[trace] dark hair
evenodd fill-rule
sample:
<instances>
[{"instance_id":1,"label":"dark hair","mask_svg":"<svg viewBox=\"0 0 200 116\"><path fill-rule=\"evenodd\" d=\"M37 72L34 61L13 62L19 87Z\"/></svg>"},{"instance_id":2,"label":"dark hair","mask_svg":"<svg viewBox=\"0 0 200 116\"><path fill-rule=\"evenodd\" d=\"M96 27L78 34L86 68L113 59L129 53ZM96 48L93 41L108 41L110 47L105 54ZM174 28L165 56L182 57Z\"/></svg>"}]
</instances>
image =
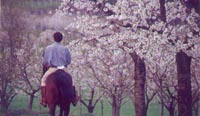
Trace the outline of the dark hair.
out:
<instances>
[{"instance_id":1,"label":"dark hair","mask_svg":"<svg viewBox=\"0 0 200 116\"><path fill-rule=\"evenodd\" d=\"M63 38L63 37L62 33L58 32L55 32L53 36L55 41L57 42L61 42Z\"/></svg>"}]
</instances>

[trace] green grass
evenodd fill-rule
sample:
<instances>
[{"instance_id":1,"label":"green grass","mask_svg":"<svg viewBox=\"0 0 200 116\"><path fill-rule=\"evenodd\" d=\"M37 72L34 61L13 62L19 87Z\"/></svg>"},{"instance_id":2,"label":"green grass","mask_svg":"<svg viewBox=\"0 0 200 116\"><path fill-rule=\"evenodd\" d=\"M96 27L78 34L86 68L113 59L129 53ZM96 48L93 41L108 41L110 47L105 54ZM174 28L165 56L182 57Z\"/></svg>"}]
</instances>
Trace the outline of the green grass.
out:
<instances>
[{"instance_id":1,"label":"green grass","mask_svg":"<svg viewBox=\"0 0 200 116\"><path fill-rule=\"evenodd\" d=\"M28 107L28 100L29 100L28 96L22 95L18 96L13 100L13 101L10 106L10 109L8 109L12 111L14 110L18 110L27 109ZM130 102L125 103L121 108L120 113L121 116L135 116L134 106L133 105L130 99ZM44 108L39 105L40 98L35 98L33 106L33 111L38 112L47 112L45 113L38 115L41 116L49 116L48 113L48 108ZM77 107L75 107L71 106L70 114L71 114L70 116L73 114L73 116L80 116L80 114L82 114L87 113L87 109L82 105L79 103ZM157 103L153 103L149 105L148 116L156 116L160 115L160 107ZM103 101L103 110L104 116L111 116L112 114L112 108L110 104L106 101ZM102 113L101 107L101 103L99 102L96 107L93 114L96 116L101 116L101 111ZM169 116L168 112L165 109L164 114L164 116ZM59 111L58 112L58 107L57 110L57 115ZM27 114L26 116L28 116Z\"/></svg>"}]
</instances>

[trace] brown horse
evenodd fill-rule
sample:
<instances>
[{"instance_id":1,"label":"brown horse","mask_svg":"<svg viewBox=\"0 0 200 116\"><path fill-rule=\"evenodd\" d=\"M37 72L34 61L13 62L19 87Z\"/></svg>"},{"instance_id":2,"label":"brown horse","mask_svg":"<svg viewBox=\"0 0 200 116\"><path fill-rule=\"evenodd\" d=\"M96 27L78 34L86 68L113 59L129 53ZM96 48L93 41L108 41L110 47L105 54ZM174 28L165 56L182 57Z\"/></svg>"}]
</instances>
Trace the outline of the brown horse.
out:
<instances>
[{"instance_id":1,"label":"brown horse","mask_svg":"<svg viewBox=\"0 0 200 116\"><path fill-rule=\"evenodd\" d=\"M55 112L57 104L60 108L60 115L58 116L63 116L63 112L64 112L64 116L68 116L70 111L70 104L74 95L74 90L72 84L72 79L70 75L64 71L62 70L57 70L57 71L48 76L47 80L46 81L46 97L47 103L49 110L50 116L55 116Z\"/></svg>"}]
</instances>

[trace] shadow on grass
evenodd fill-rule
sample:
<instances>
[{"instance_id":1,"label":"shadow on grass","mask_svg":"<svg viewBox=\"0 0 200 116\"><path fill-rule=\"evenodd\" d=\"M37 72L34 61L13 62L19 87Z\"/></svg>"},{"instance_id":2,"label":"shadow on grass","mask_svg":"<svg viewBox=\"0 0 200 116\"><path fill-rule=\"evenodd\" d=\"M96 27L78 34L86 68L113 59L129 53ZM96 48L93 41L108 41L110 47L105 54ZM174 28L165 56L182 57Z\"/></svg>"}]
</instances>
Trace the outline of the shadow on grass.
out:
<instances>
[{"instance_id":1,"label":"shadow on grass","mask_svg":"<svg viewBox=\"0 0 200 116\"><path fill-rule=\"evenodd\" d=\"M48 112L43 112L33 111L24 109L22 110L16 110L8 111L5 113L1 114L1 116L49 116ZM77 116L96 116L94 115L89 113L86 113L82 114ZM71 115L69 116L73 116L75 115Z\"/></svg>"},{"instance_id":2,"label":"shadow on grass","mask_svg":"<svg viewBox=\"0 0 200 116\"><path fill-rule=\"evenodd\" d=\"M33 111L25 109L21 109L23 110L14 110L8 111L2 114L1 116L39 116L43 114L47 114L49 112L43 112Z\"/></svg>"}]
</instances>

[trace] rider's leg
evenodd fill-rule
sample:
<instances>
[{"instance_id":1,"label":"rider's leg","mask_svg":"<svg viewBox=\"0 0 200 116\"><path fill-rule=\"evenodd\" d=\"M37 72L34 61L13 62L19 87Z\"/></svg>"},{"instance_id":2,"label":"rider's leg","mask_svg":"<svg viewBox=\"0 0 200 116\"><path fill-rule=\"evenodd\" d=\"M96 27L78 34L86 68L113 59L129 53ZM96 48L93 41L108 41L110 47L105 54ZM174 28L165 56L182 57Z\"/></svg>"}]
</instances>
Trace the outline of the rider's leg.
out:
<instances>
[{"instance_id":1,"label":"rider's leg","mask_svg":"<svg viewBox=\"0 0 200 116\"><path fill-rule=\"evenodd\" d=\"M41 94L42 98L40 102L41 105L45 107L47 106L46 95L46 80L49 75L57 70L57 68L49 68L44 74L41 80Z\"/></svg>"},{"instance_id":2,"label":"rider's leg","mask_svg":"<svg viewBox=\"0 0 200 116\"><path fill-rule=\"evenodd\" d=\"M45 86L41 86L41 92L42 100L41 98L40 104L44 107L48 106L47 105L46 98L46 87Z\"/></svg>"},{"instance_id":3,"label":"rider's leg","mask_svg":"<svg viewBox=\"0 0 200 116\"><path fill-rule=\"evenodd\" d=\"M40 104L44 107L48 106L47 105L46 98L46 83L45 82L47 77L46 74L48 71L46 71L46 72L43 76L41 80L41 99Z\"/></svg>"},{"instance_id":4,"label":"rider's leg","mask_svg":"<svg viewBox=\"0 0 200 116\"><path fill-rule=\"evenodd\" d=\"M76 106L81 97L77 95L75 88L75 86L73 86L73 96L74 96L72 100L73 107L74 106Z\"/></svg>"}]
</instances>

